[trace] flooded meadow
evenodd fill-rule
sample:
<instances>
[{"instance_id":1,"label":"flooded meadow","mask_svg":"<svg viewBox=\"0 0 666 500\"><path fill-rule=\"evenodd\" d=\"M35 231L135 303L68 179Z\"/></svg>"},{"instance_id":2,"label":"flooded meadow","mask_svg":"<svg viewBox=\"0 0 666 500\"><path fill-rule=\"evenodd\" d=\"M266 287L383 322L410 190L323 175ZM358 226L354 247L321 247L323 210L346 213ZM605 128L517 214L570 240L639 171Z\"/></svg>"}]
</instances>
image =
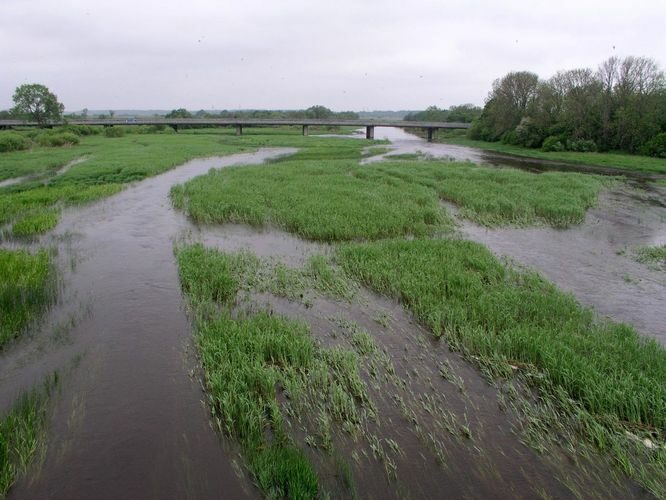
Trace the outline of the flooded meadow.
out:
<instances>
[{"instance_id":1,"label":"flooded meadow","mask_svg":"<svg viewBox=\"0 0 666 500\"><path fill-rule=\"evenodd\" d=\"M57 270L57 295L43 317L0 351L0 415L8 412L18 398L58 372L58 383L50 390L41 445L7 494L12 498L225 497L411 498L416 497L646 497L663 495L666 458L662 392L640 400L636 414L615 401L587 400L588 392L557 378L557 368L541 359L562 351L539 351L540 340L525 332L559 320L575 339L592 330L625 339L638 364L656 360L658 366L645 375L648 385L663 380L666 338L666 273L635 259L638 248L666 245L666 187L642 178L604 178L589 186L580 180L581 204L596 199L579 223L549 224L546 215L533 224L482 224L438 192L447 180L430 171L461 164L461 178L473 162L488 171L518 169L535 176L572 167L493 156L470 148L430 143L397 129L376 129L376 154L362 155L363 141L330 137L327 141L345 141L340 150L308 150L302 137L291 146L247 147L253 151L196 159L134 183L108 198L62 209L56 228L44 234L22 239L5 232L0 247L11 250L48 249ZM59 177L85 167L86 156L68 163L53 175ZM215 204L211 192L236 191L237 199ZM305 188L295 181L301 164L310 164ZM633 379L642 366L620 368L620 376ZM420 261L419 244L441 260ZM413 184L409 164L427 165ZM521 303L541 293L550 300L527 305ZM457 265L439 282L439 269ZM502 345L501 335L516 339L511 346ZM382 171L402 159L411 163ZM369 213L386 224L365 220Z\"/></svg>"}]
</instances>

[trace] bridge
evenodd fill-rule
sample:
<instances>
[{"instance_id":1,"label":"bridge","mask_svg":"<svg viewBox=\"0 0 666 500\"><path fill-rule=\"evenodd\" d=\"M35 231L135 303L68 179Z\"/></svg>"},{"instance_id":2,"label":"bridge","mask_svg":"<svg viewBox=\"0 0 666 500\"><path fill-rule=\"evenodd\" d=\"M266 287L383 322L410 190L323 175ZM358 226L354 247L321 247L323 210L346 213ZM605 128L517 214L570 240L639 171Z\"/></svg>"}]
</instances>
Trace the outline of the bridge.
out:
<instances>
[{"instance_id":1,"label":"bridge","mask_svg":"<svg viewBox=\"0 0 666 500\"><path fill-rule=\"evenodd\" d=\"M427 122L392 120L347 120L325 119L256 119L234 118L144 118L140 119L101 119L69 120L62 122L53 122L45 124L34 122L18 120L0 120L0 129L5 129L17 127L51 127L59 125L91 125L108 127L112 126L161 125L172 127L176 131L183 127L211 126L220 127L235 127L237 135L242 135L243 127L262 126L301 126L303 135L308 136L310 126L348 126L366 129L366 139L374 139L374 127L415 128L427 131L427 139L431 143L437 129L466 129L470 127L470 123L448 122Z\"/></svg>"}]
</instances>

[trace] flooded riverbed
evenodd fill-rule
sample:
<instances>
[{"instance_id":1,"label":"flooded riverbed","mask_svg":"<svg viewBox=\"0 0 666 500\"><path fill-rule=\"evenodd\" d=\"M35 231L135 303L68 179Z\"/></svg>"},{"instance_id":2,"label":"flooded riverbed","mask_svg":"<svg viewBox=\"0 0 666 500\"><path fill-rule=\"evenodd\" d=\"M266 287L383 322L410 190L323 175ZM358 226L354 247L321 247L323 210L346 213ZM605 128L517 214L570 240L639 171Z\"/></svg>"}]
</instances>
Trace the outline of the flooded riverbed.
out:
<instances>
[{"instance_id":1,"label":"flooded riverbed","mask_svg":"<svg viewBox=\"0 0 666 500\"><path fill-rule=\"evenodd\" d=\"M111 198L80 209L66 210L55 232L41 243L58 247L59 266L63 271L63 297L32 341L21 342L4 355L0 371L0 401L3 411L19 393L40 382L44 375L81 357L77 367L64 383L54 409L44 464L13 488L12 496L36 498L111 498L220 497L236 498L248 493L232 462L233 455L226 453L210 424L197 381L186 376L196 365L188 353L191 337L190 324L184 310L173 252L174 240L192 227L184 216L172 209L168 196L170 186L206 172L211 168L258 162L294 151L289 149L267 149L251 154L196 160L159 176L145 180Z\"/></svg>"},{"instance_id":2,"label":"flooded riverbed","mask_svg":"<svg viewBox=\"0 0 666 500\"><path fill-rule=\"evenodd\" d=\"M666 187L631 180L614 186L603 192L597 206L589 210L583 223L567 229L537 228L510 228L488 229L460 219L460 231L464 237L484 244L498 255L508 257L541 273L563 290L573 293L580 302L610 319L631 324L641 333L652 336L666 346L666 275L637 262L631 256L636 247L666 244ZM398 129L377 128L376 138L390 140L392 150L383 156L389 159L391 155L420 153L436 158L447 158L459 161L470 161L484 165L517 167L537 172L558 167L538 161L526 162L520 160L504 163L502 159L472 148L443 144L431 143Z\"/></svg>"},{"instance_id":3,"label":"flooded riverbed","mask_svg":"<svg viewBox=\"0 0 666 500\"><path fill-rule=\"evenodd\" d=\"M191 330L183 305L172 245L182 239L200 241L227 251L246 250L298 267L311 255L330 253L329 245L308 243L283 232L240 225L196 226L172 208L167 195L171 186L213 169L234 164L255 163L294 151L286 148L220 158L195 160L159 176L145 180L108 199L83 208L66 210L58 227L39 244L56 246L62 274L62 296L39 331L4 354L0 368L0 410L6 409L19 393L40 382L51 371L75 364L55 399L45 458L11 492L17 498L70 497L237 497L258 495L243 471L237 452L213 431L198 380L191 345ZM498 412L494 391L476 371L447 351L445 344L431 344L427 334L394 302L368 294L361 307L319 299L312 308L264 297L264 301L278 313L306 319L324 344L331 333L330 317L343 315L367 328L383 348L406 386L395 387L395 394L377 390L384 432L404 450L393 458L401 473L402 493L417 492L423 496L438 495L442 484L457 495L535 495L528 488L537 484L562 497L571 492L550 475L552 466L516 440L508 419ZM461 233L486 244L497 253L535 268L602 314L635 324L641 331L664 339L659 320L664 309L663 280L619 252L630 245L664 243L663 208L652 202L661 196L624 186L606 194L581 227L562 231L547 229L514 229L488 230L462 222ZM368 480L360 491L378 498L400 494L384 476L383 467L362 459L353 465L356 478ZM451 408L460 420L454 425L469 427L478 440L465 443L432 426L432 394L438 395L438 409ZM399 152L466 159L478 152L451 151L451 146L431 144L408 134L394 139ZM415 445L416 430L404 424L394 396L413 399L419 423L434 437ZM438 374L440 360L449 359L467 388L464 394ZM389 327L380 327L376 319L382 310L390 312ZM442 444L441 454L450 462L446 471L437 462ZM624 491L611 485L608 494Z\"/></svg>"}]
</instances>

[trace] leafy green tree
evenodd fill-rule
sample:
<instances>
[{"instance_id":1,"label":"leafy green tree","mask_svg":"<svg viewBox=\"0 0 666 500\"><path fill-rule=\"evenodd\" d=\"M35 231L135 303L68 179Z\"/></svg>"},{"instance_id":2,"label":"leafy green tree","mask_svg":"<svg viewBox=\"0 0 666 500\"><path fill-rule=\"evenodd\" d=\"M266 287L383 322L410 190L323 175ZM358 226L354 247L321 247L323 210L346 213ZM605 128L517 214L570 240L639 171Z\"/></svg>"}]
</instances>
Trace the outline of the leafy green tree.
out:
<instances>
[{"instance_id":1,"label":"leafy green tree","mask_svg":"<svg viewBox=\"0 0 666 500\"><path fill-rule=\"evenodd\" d=\"M12 113L17 116L27 117L41 125L51 122L56 122L61 121L64 109L64 105L58 101L57 96L49 91L46 86L39 84L25 84L16 88L13 96L14 106L12 109Z\"/></svg>"},{"instance_id":2,"label":"leafy green tree","mask_svg":"<svg viewBox=\"0 0 666 500\"><path fill-rule=\"evenodd\" d=\"M311 107L306 110L306 117L314 119L323 119L330 118L334 115L333 111L326 107L320 105L316 105Z\"/></svg>"},{"instance_id":3,"label":"leafy green tree","mask_svg":"<svg viewBox=\"0 0 666 500\"><path fill-rule=\"evenodd\" d=\"M192 118L192 114L187 110L184 108L178 108L180 109L175 109L165 115L165 118Z\"/></svg>"},{"instance_id":4,"label":"leafy green tree","mask_svg":"<svg viewBox=\"0 0 666 500\"><path fill-rule=\"evenodd\" d=\"M477 123L470 132L473 137L493 141L502 137L505 133L513 131L520 123L523 118L532 115L536 105L540 83L537 75L530 72L522 71L520 72L510 72L502 78L495 80L483 111Z\"/></svg>"}]
</instances>

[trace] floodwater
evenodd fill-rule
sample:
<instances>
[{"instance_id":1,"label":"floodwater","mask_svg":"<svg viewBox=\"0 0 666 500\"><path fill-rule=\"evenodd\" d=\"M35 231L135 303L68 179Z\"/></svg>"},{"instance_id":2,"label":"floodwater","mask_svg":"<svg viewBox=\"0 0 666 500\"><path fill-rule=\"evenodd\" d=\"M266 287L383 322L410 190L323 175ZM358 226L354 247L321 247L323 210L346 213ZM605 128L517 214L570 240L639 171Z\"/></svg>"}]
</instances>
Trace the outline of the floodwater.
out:
<instances>
[{"instance_id":1,"label":"floodwater","mask_svg":"<svg viewBox=\"0 0 666 500\"><path fill-rule=\"evenodd\" d=\"M319 296L307 305L264 294L253 297L257 308L307 322L313 335L325 347L341 346L353 351L344 324L353 324L371 335L377 347L380 368L374 367L379 373L372 376L367 366L362 369L378 419L367 424L360 436L353 438L341 431L334 436L333 457L340 456L349 463L355 479L355 490L360 498L537 498L541 490L556 498L572 498L575 492L593 492L602 497L615 498L640 496L640 490L631 484L620 484L610 480L609 464L595 464L580 456L576 466L572 466L574 457L552 448L542 455L522 444L517 415L510 410L500 410L497 389L488 384L472 366L448 348L446 343L438 341L395 301L361 289L354 301L349 303ZM323 488L334 498L350 498L349 492L342 488L328 454L303 446L305 452L317 467ZM385 456L378 459L369 443L378 443ZM452 375L450 381L443 378L439 368L446 365ZM387 463L394 467L394 475L388 478ZM462 427L469 427L469 436L463 436ZM460 384L453 382L458 376Z\"/></svg>"},{"instance_id":2,"label":"floodwater","mask_svg":"<svg viewBox=\"0 0 666 500\"><path fill-rule=\"evenodd\" d=\"M4 354L0 368L0 411L4 411L20 392L38 384L46 373L65 367L78 358L78 365L62 384L60 396L56 398L43 464L16 485L11 494L17 498L117 498L218 497L235 498L253 493L232 462L233 453L226 453L210 424L198 381L187 374L196 366L191 354L191 329L183 305L173 253L174 241L194 228L183 215L172 209L168 196L170 187L214 168L237 164L256 163L295 151L284 147L226 157L195 160L159 176L145 180L115 196L86 207L65 211L57 229L41 243L57 245L59 265L63 270L63 297L31 341L21 342Z\"/></svg>"},{"instance_id":3,"label":"floodwater","mask_svg":"<svg viewBox=\"0 0 666 500\"><path fill-rule=\"evenodd\" d=\"M382 127L375 128L375 139L379 140L384 139L391 141L391 151L371 158L365 161L379 161L385 158L390 159L391 155L410 154L419 153L427 157L447 159L454 161L469 161L481 165L504 168L509 167L517 168L537 173L547 171L566 171L594 173L604 175L616 175L621 174L629 179L644 180L654 178L664 178L663 175L631 171L597 166L583 165L574 165L562 162L529 158L493 152L465 146L437 143L429 143L423 139L402 129Z\"/></svg>"},{"instance_id":4,"label":"floodwater","mask_svg":"<svg viewBox=\"0 0 666 500\"><path fill-rule=\"evenodd\" d=\"M297 267L313 254L330 252L329 245L309 243L275 229L256 229L241 225L195 226L172 208L167 195L171 186L210 170L235 164L256 163L295 151L284 147L226 157L195 160L159 176L142 181L115 196L83 208L66 210L57 229L38 243L55 246L62 275L61 296L39 331L2 354L0 369L0 413L22 392L39 383L47 373L76 364L67 374L54 401L45 456L10 492L15 498L84 498L245 497L259 494L247 478L236 449L213 430L200 385L191 343L191 329L182 300L173 251L174 242L197 241L229 251L244 249ZM637 495L637 491L609 483L606 491L598 480L577 473L573 465L537 454L521 444L513 433L513 418L497 411L497 393L469 365L430 338L397 303L366 293L360 305L345 304L319 297L310 308L271 297L262 299L278 313L306 319L323 345L338 343L342 333L331 339L331 316L343 316L367 329L388 356L402 382L372 389L381 417L372 432L395 441L401 451L391 455L398 472L398 483L387 481L384 466L364 454L351 466L363 497L430 496L537 496L536 486L558 497L572 496L563 482L570 479L585 491L605 491L607 496ZM626 194L606 195L577 239L549 229L489 231L466 224L460 230L469 237L486 242L493 250L534 267L587 304L612 317L643 308L641 331L658 335L664 284L636 263L631 276L662 299L628 305L630 297L617 307L604 300L607 284L595 268L609 259L619 259L629 267L632 260L612 252L625 244L664 242L663 217L638 193L627 188ZM423 151L434 156L451 156L450 146L431 144L412 136L393 139L400 152ZM436 419L446 409L455 413L457 426L468 425L474 438L468 441L445 434ZM586 274L596 285L586 289L575 270L567 274L557 258L579 250L580 258L571 263L586 262ZM438 375L439 364L446 358L467 387L464 394ZM394 397L411 402L416 412L407 425ZM361 453L362 445L337 435L338 443ZM627 215L605 216L610 208L620 205ZM531 237L558 240L558 245L531 241ZM381 311L389 318L385 327L375 320ZM646 210L638 224L634 219L638 205ZM522 237L526 248L511 244ZM376 137L381 138L385 129L376 129ZM335 472L330 472L329 483L335 483ZM405 134L388 128L388 134Z\"/></svg>"},{"instance_id":5,"label":"floodwater","mask_svg":"<svg viewBox=\"0 0 666 500\"><path fill-rule=\"evenodd\" d=\"M573 293L581 303L592 308L603 317L633 325L640 333L651 336L666 346L666 275L637 262L632 257L632 252L637 246L666 245L666 187L630 179L625 183L620 183L602 193L597 206L589 210L583 223L567 229L539 228L510 228L488 229L459 218L461 233L463 237L483 243L496 254L538 271L561 289ZM507 164L497 157L472 148L427 142L418 137L398 129L377 128L374 137L390 139L393 150L382 156L420 152L431 157L469 161L490 166L510 166L535 171L559 169L558 165L522 160ZM447 208L455 213L455 207L447 204Z\"/></svg>"},{"instance_id":6,"label":"floodwater","mask_svg":"<svg viewBox=\"0 0 666 500\"><path fill-rule=\"evenodd\" d=\"M54 172L51 176L37 175L29 175L25 176L6 179L0 182L0 188L14 185L33 180L42 180L40 181L45 182L56 176L62 175L75 165L84 162L88 158L78 158L69 162Z\"/></svg>"}]
</instances>

